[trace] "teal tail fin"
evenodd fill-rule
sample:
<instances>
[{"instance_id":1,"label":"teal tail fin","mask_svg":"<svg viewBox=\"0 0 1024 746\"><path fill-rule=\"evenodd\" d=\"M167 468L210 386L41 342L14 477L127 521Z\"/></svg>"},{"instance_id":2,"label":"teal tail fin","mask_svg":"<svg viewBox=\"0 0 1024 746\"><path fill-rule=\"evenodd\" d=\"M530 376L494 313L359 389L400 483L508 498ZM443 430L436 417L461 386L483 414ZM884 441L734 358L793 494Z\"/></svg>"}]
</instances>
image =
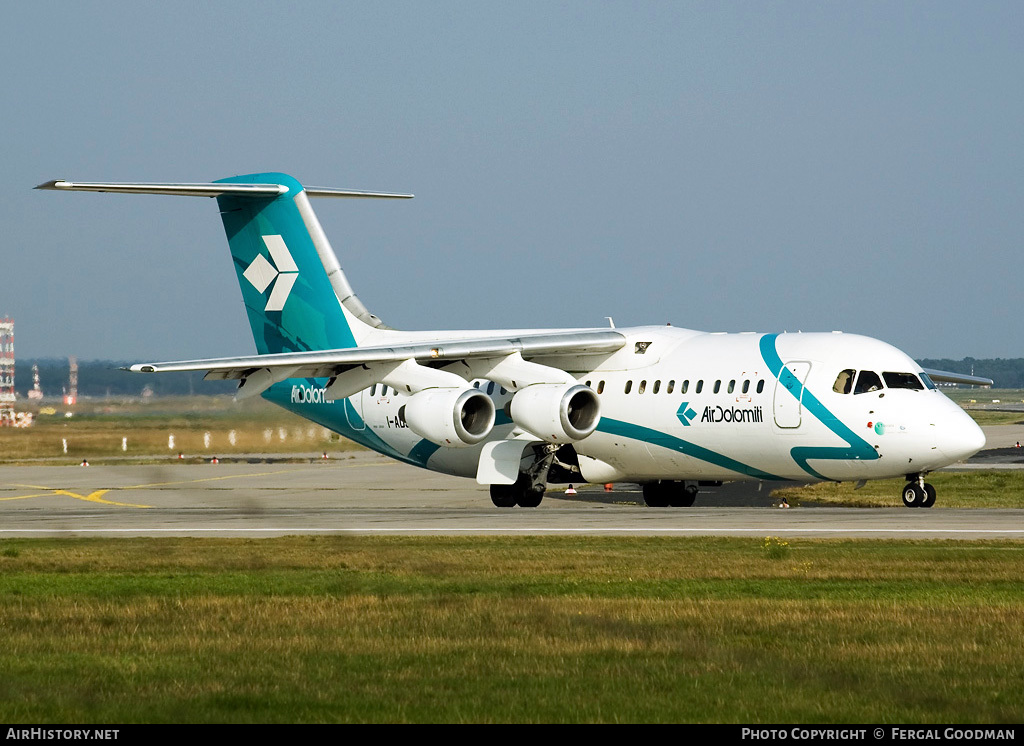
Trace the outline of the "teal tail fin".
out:
<instances>
[{"instance_id":1,"label":"teal tail fin","mask_svg":"<svg viewBox=\"0 0 1024 746\"><path fill-rule=\"evenodd\" d=\"M216 183L281 184L288 191L274 196L223 194L217 200L253 335L259 354L332 349L354 347L357 343L350 316L345 313L312 236L322 232L300 182L282 173L265 173L226 178Z\"/></svg>"}]
</instances>

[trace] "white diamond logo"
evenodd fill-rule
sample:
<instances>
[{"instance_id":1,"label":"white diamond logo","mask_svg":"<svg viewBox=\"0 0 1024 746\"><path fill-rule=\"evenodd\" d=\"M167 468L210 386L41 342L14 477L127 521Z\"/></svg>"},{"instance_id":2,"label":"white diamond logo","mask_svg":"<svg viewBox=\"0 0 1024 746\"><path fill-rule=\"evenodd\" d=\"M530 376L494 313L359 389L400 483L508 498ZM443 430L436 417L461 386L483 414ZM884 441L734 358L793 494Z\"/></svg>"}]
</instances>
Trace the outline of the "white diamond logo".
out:
<instances>
[{"instance_id":1,"label":"white diamond logo","mask_svg":"<svg viewBox=\"0 0 1024 746\"><path fill-rule=\"evenodd\" d=\"M263 293L273 282L273 286L264 311L281 311L298 277L298 269L281 235L267 235L262 238L273 260L273 264L259 253L243 274L258 292Z\"/></svg>"},{"instance_id":2,"label":"white diamond logo","mask_svg":"<svg viewBox=\"0 0 1024 746\"><path fill-rule=\"evenodd\" d=\"M266 288L272 283L279 273L274 267L262 254L258 254L255 259L244 273L245 278L261 293L265 292Z\"/></svg>"}]
</instances>

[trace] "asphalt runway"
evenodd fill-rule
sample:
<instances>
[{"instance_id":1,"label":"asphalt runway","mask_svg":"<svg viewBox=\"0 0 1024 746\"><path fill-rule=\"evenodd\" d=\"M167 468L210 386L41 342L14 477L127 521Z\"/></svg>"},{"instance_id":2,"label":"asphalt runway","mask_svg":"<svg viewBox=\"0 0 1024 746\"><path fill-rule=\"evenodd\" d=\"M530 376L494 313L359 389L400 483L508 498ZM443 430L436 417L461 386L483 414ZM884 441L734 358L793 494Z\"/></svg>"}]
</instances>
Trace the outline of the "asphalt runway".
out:
<instances>
[{"instance_id":1,"label":"asphalt runway","mask_svg":"<svg viewBox=\"0 0 1024 746\"><path fill-rule=\"evenodd\" d=\"M450 535L724 535L741 536L990 539L1024 539L1024 510L907 509L901 506L881 509L821 508L773 509L767 484L760 491L757 483L739 483L701 492L694 508L647 509L636 485L617 485L611 493L596 485L583 485L573 497L551 489L538 509L498 509L491 505L486 489L469 480L450 477L400 464L368 452L324 461L243 463L92 466L0 466L0 537L137 536L230 536L263 537L305 534Z\"/></svg>"}]
</instances>

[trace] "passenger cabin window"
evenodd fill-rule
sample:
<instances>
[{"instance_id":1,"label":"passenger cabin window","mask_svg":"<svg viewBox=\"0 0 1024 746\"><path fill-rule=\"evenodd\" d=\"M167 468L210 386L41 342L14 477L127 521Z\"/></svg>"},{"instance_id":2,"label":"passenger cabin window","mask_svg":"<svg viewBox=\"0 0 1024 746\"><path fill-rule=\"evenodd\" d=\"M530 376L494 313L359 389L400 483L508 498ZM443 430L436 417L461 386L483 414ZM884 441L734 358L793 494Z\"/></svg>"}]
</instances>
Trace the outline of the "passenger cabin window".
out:
<instances>
[{"instance_id":1,"label":"passenger cabin window","mask_svg":"<svg viewBox=\"0 0 1024 746\"><path fill-rule=\"evenodd\" d=\"M883 378L887 388L900 389L923 390L924 387L917 376L911 373L897 372L883 372Z\"/></svg>"},{"instance_id":2,"label":"passenger cabin window","mask_svg":"<svg viewBox=\"0 0 1024 746\"><path fill-rule=\"evenodd\" d=\"M668 394L672 394L674 389L675 382L674 380L670 380L667 385L666 392Z\"/></svg>"},{"instance_id":3,"label":"passenger cabin window","mask_svg":"<svg viewBox=\"0 0 1024 746\"><path fill-rule=\"evenodd\" d=\"M661 384L661 380L656 380L654 384L652 393L654 394L658 394L660 389Z\"/></svg>"},{"instance_id":4,"label":"passenger cabin window","mask_svg":"<svg viewBox=\"0 0 1024 746\"><path fill-rule=\"evenodd\" d=\"M597 388L597 392L598 394L602 394L605 386L605 381L601 380L603 381L600 381Z\"/></svg>"},{"instance_id":5,"label":"passenger cabin window","mask_svg":"<svg viewBox=\"0 0 1024 746\"><path fill-rule=\"evenodd\" d=\"M486 392L489 395L493 394L494 390L495 384L492 380L488 384Z\"/></svg>"},{"instance_id":6,"label":"passenger cabin window","mask_svg":"<svg viewBox=\"0 0 1024 746\"><path fill-rule=\"evenodd\" d=\"M695 393L700 394L702 391L703 385L703 381L701 378L697 383L695 389Z\"/></svg>"},{"instance_id":7,"label":"passenger cabin window","mask_svg":"<svg viewBox=\"0 0 1024 746\"><path fill-rule=\"evenodd\" d=\"M370 389L370 393L371 397L376 395L376 392L377 384L373 384Z\"/></svg>"},{"instance_id":8,"label":"passenger cabin window","mask_svg":"<svg viewBox=\"0 0 1024 746\"><path fill-rule=\"evenodd\" d=\"M852 369L845 369L839 373L833 387L834 392L842 394L849 394L853 389L853 383L856 371Z\"/></svg>"},{"instance_id":9,"label":"passenger cabin window","mask_svg":"<svg viewBox=\"0 0 1024 746\"><path fill-rule=\"evenodd\" d=\"M713 393L718 394L720 390L721 386L721 382L720 380L716 380L713 389Z\"/></svg>"},{"instance_id":10,"label":"passenger cabin window","mask_svg":"<svg viewBox=\"0 0 1024 746\"><path fill-rule=\"evenodd\" d=\"M760 381L759 379L756 389L757 393L762 393L764 389L764 383L765 383L763 379L761 379Z\"/></svg>"},{"instance_id":11,"label":"passenger cabin window","mask_svg":"<svg viewBox=\"0 0 1024 746\"><path fill-rule=\"evenodd\" d=\"M624 392L625 394L629 394L631 390L632 386L632 380L628 380L625 385Z\"/></svg>"},{"instance_id":12,"label":"passenger cabin window","mask_svg":"<svg viewBox=\"0 0 1024 746\"><path fill-rule=\"evenodd\" d=\"M870 371L861 371L857 378L854 393L857 394L868 393L880 390L883 388L882 382L877 373Z\"/></svg>"},{"instance_id":13,"label":"passenger cabin window","mask_svg":"<svg viewBox=\"0 0 1024 746\"><path fill-rule=\"evenodd\" d=\"M645 391L647 382L644 380L640 382L638 389L638 394L643 394Z\"/></svg>"},{"instance_id":14,"label":"passenger cabin window","mask_svg":"<svg viewBox=\"0 0 1024 746\"><path fill-rule=\"evenodd\" d=\"M750 382L749 380L744 380L742 388L742 392L743 394L747 394L749 392Z\"/></svg>"},{"instance_id":15,"label":"passenger cabin window","mask_svg":"<svg viewBox=\"0 0 1024 746\"><path fill-rule=\"evenodd\" d=\"M733 393L735 389L736 380L730 380L729 385L728 383L727 393Z\"/></svg>"}]
</instances>

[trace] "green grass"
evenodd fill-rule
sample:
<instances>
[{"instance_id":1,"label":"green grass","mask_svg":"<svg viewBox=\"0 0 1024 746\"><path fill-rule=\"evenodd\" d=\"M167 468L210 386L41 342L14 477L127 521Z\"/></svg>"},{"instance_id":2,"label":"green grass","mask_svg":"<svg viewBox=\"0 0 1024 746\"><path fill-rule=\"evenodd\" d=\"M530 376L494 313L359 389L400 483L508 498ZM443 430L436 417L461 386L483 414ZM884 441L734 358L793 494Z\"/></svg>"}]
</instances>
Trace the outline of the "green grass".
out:
<instances>
[{"instance_id":1,"label":"green grass","mask_svg":"<svg viewBox=\"0 0 1024 746\"><path fill-rule=\"evenodd\" d=\"M952 508L1024 508L1024 471L995 470L991 471L933 472L926 478L936 489L938 497L933 509ZM791 506L890 507L902 505L901 494L905 479L869 481L862 489L855 489L854 483L819 483L799 487L778 489L772 492L772 497L777 500L785 497Z\"/></svg>"},{"instance_id":2,"label":"green grass","mask_svg":"<svg viewBox=\"0 0 1024 746\"><path fill-rule=\"evenodd\" d=\"M1024 389L1010 389L960 388L942 387L942 392L952 400L965 406L969 406L973 404L990 404L994 399L998 399L1001 403L1019 403L1024 401Z\"/></svg>"},{"instance_id":3,"label":"green grass","mask_svg":"<svg viewBox=\"0 0 1024 746\"><path fill-rule=\"evenodd\" d=\"M966 409L967 413L972 417L979 426L1004 425L1015 425L1024 424L1024 412L1014 412L992 411L973 409Z\"/></svg>"},{"instance_id":4,"label":"green grass","mask_svg":"<svg viewBox=\"0 0 1024 746\"><path fill-rule=\"evenodd\" d=\"M1024 682L1024 542L781 541L769 538L440 538L304 537L271 539L0 540L0 718L9 722L902 722L1021 722Z\"/></svg>"}]
</instances>

